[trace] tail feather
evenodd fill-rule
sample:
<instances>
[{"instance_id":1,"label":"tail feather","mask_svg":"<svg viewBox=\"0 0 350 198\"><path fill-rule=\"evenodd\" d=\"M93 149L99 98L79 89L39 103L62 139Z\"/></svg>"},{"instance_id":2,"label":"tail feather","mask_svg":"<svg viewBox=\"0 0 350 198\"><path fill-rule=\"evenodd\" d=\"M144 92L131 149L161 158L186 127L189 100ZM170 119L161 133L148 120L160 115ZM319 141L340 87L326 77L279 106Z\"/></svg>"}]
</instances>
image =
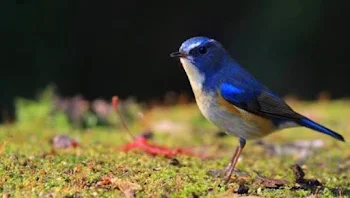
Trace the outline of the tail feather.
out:
<instances>
[{"instance_id":1,"label":"tail feather","mask_svg":"<svg viewBox=\"0 0 350 198\"><path fill-rule=\"evenodd\" d=\"M338 140L346 142L343 136L321 125L307 118L302 118L299 122L299 124L303 126L317 131L328 135Z\"/></svg>"}]
</instances>

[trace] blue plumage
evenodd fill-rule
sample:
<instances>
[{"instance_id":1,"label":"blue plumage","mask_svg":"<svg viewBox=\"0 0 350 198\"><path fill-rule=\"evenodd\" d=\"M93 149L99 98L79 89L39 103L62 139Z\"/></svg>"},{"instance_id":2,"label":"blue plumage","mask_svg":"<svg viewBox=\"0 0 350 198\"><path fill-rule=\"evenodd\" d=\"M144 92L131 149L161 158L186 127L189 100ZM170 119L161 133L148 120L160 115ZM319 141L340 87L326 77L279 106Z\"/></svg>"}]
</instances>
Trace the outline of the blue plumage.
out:
<instances>
[{"instance_id":1,"label":"blue plumage","mask_svg":"<svg viewBox=\"0 0 350 198\"><path fill-rule=\"evenodd\" d=\"M224 83L220 84L220 89L221 95L225 98L229 98L227 97L233 96L232 99L234 101L237 103L238 103L245 99L242 97L246 96L245 91L246 90L239 88L241 87L234 86L233 84L229 83Z\"/></svg>"},{"instance_id":2,"label":"blue plumage","mask_svg":"<svg viewBox=\"0 0 350 198\"><path fill-rule=\"evenodd\" d=\"M237 62L230 55L220 43L213 39L205 37L194 37L184 41L178 52L171 53L171 57L179 57L188 77L195 95L197 103L204 116L225 131L240 138L240 143L227 169L230 170L228 175L230 176L240 153L243 149L246 139L252 139L265 136L277 130L290 127L303 126L328 135L338 140L344 141L344 138L339 134L315 122L296 112L289 106L276 94L263 85Z\"/></svg>"},{"instance_id":3,"label":"blue plumage","mask_svg":"<svg viewBox=\"0 0 350 198\"><path fill-rule=\"evenodd\" d=\"M301 118L299 122L300 125L317 131L325 134L329 135L334 138L343 141L345 141L343 137L337 133L315 122L307 118Z\"/></svg>"}]
</instances>

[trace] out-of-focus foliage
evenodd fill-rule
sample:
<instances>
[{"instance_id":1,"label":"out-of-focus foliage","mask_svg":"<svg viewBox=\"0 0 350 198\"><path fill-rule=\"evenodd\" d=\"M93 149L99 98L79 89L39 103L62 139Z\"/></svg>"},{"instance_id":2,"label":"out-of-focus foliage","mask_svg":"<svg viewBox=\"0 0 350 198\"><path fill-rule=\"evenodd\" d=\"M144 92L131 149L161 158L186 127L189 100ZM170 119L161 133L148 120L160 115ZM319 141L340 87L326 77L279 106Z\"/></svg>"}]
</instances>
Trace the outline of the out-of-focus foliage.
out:
<instances>
[{"instance_id":1,"label":"out-of-focus foliage","mask_svg":"<svg viewBox=\"0 0 350 198\"><path fill-rule=\"evenodd\" d=\"M50 127L59 130L66 130L84 128L90 128L100 126L104 126L118 128L122 127L121 121L114 110L110 102L105 100L99 99L92 101L87 101L79 95L71 98L62 98L56 94L54 86L49 86L40 92L34 100L31 100L23 98L17 98L15 102L16 114L16 124L23 126L24 128L28 126L43 127ZM131 124L139 118L142 108L133 98L118 102L118 106L119 112L122 114L125 121Z\"/></svg>"}]
</instances>

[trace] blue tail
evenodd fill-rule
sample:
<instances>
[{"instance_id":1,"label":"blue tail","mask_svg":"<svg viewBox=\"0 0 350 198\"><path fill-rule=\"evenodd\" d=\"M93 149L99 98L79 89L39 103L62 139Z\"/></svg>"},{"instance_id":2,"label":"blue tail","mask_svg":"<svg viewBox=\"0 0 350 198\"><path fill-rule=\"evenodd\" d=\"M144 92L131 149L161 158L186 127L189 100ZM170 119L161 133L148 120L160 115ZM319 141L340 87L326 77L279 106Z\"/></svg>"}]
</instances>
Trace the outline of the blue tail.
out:
<instances>
[{"instance_id":1,"label":"blue tail","mask_svg":"<svg viewBox=\"0 0 350 198\"><path fill-rule=\"evenodd\" d=\"M325 127L320 125L313 121L307 118L302 118L298 123L303 126L317 131L328 135L338 140L346 142L342 135L339 134Z\"/></svg>"}]
</instances>

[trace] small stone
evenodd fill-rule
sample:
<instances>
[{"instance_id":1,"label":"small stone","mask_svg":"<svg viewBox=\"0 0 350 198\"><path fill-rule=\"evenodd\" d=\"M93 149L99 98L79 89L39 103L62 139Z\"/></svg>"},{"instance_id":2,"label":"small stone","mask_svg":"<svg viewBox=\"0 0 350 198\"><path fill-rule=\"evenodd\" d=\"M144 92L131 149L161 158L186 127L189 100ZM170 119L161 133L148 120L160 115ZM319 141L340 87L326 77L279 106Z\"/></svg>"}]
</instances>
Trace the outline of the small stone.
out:
<instances>
[{"instance_id":1,"label":"small stone","mask_svg":"<svg viewBox=\"0 0 350 198\"><path fill-rule=\"evenodd\" d=\"M169 196L165 194L163 194L162 193L161 198L169 198Z\"/></svg>"},{"instance_id":2,"label":"small stone","mask_svg":"<svg viewBox=\"0 0 350 198\"><path fill-rule=\"evenodd\" d=\"M175 158L172 158L169 160L169 164L176 166L179 166L180 164L179 160Z\"/></svg>"},{"instance_id":3,"label":"small stone","mask_svg":"<svg viewBox=\"0 0 350 198\"><path fill-rule=\"evenodd\" d=\"M58 149L71 147L75 147L77 146L77 142L68 136L66 135L58 135L54 137L53 137L51 141L53 147Z\"/></svg>"},{"instance_id":4,"label":"small stone","mask_svg":"<svg viewBox=\"0 0 350 198\"><path fill-rule=\"evenodd\" d=\"M146 131L142 133L141 136L147 139L149 139L153 138L153 132L151 131Z\"/></svg>"},{"instance_id":5,"label":"small stone","mask_svg":"<svg viewBox=\"0 0 350 198\"><path fill-rule=\"evenodd\" d=\"M244 184L240 184L237 190L236 191L237 194L247 194L249 190L249 187L245 186Z\"/></svg>"},{"instance_id":6,"label":"small stone","mask_svg":"<svg viewBox=\"0 0 350 198\"><path fill-rule=\"evenodd\" d=\"M199 195L193 192L191 197L194 198L199 198Z\"/></svg>"},{"instance_id":7,"label":"small stone","mask_svg":"<svg viewBox=\"0 0 350 198\"><path fill-rule=\"evenodd\" d=\"M153 171L160 171L162 169L160 167L157 167L153 168Z\"/></svg>"},{"instance_id":8,"label":"small stone","mask_svg":"<svg viewBox=\"0 0 350 198\"><path fill-rule=\"evenodd\" d=\"M218 131L216 134L217 137L223 137L227 136L227 133L226 133L222 131Z\"/></svg>"}]
</instances>

